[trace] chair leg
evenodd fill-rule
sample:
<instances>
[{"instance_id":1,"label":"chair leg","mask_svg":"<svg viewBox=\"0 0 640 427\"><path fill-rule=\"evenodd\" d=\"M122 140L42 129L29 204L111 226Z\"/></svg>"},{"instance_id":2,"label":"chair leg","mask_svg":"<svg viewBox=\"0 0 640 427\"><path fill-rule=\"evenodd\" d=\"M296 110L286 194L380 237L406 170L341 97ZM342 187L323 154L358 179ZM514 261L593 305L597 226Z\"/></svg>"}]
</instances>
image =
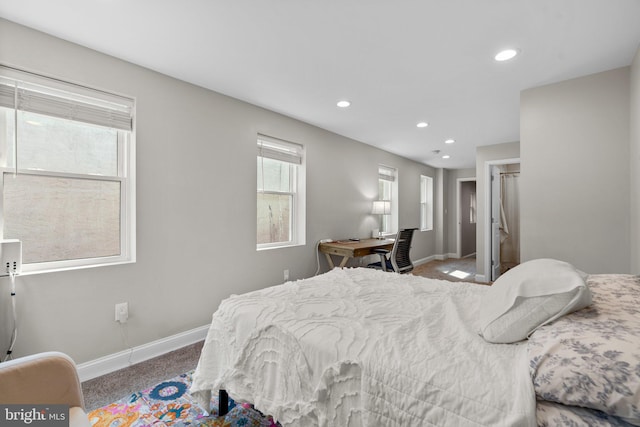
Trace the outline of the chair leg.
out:
<instances>
[{"instance_id":1,"label":"chair leg","mask_svg":"<svg viewBox=\"0 0 640 427\"><path fill-rule=\"evenodd\" d=\"M386 272L387 270L386 262L386 258L385 254L379 254L381 260L381 264L382 270Z\"/></svg>"}]
</instances>

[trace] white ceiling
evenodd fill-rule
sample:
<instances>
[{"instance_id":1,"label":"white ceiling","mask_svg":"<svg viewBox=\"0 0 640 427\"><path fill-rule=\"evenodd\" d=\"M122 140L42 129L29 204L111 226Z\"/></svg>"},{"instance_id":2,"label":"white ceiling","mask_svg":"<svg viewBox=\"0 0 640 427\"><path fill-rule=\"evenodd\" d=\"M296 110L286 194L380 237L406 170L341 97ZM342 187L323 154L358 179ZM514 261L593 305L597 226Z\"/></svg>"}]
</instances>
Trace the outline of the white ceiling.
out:
<instances>
[{"instance_id":1,"label":"white ceiling","mask_svg":"<svg viewBox=\"0 0 640 427\"><path fill-rule=\"evenodd\" d=\"M0 0L0 16L128 61L283 114L434 167L459 168L475 167L475 146L519 141L519 94L521 90L566 79L629 65L640 43L640 0L97 0ZM517 47L522 53L512 61L496 63L493 56L504 47ZM349 109L337 109L336 102L343 98L353 102ZM430 126L419 130L415 125L426 120ZM457 140L453 145L443 143L448 137Z\"/></svg>"}]
</instances>

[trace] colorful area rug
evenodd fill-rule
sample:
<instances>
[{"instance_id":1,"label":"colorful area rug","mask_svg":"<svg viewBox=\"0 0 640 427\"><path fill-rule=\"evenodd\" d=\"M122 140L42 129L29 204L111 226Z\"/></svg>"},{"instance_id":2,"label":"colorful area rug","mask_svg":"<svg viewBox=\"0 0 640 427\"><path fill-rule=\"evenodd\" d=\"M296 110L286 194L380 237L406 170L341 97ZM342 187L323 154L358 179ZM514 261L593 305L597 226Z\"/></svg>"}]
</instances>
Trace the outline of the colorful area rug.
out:
<instances>
[{"instance_id":1,"label":"colorful area rug","mask_svg":"<svg viewBox=\"0 0 640 427\"><path fill-rule=\"evenodd\" d=\"M93 427L129 427L152 426L156 427L173 426L235 427L273 427L280 426L271 417L265 416L249 404L237 404L229 397L229 413L219 418L217 410L218 406L217 395L212 400L212 411L209 415L203 408L199 406L188 392L191 385L193 370L168 381L163 382L153 387L133 394L107 406L89 412L89 418Z\"/></svg>"}]
</instances>

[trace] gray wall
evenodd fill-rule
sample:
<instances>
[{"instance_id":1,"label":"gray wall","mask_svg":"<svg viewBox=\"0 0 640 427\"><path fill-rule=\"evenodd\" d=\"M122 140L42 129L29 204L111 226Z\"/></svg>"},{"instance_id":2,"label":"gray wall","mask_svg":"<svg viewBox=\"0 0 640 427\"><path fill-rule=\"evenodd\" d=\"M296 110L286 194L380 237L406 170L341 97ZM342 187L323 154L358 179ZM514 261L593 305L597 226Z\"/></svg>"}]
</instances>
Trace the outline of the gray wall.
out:
<instances>
[{"instance_id":1,"label":"gray wall","mask_svg":"<svg viewBox=\"0 0 640 427\"><path fill-rule=\"evenodd\" d=\"M521 253L523 262L534 258L549 257L564 260L589 273L624 273L630 271L630 180L629 107L630 103L629 66L563 82L527 90L521 94Z\"/></svg>"},{"instance_id":2,"label":"gray wall","mask_svg":"<svg viewBox=\"0 0 640 427\"><path fill-rule=\"evenodd\" d=\"M630 270L632 274L640 274L640 46L630 68L630 170L631 174L630 191L631 217L630 228L630 241L631 251Z\"/></svg>"},{"instance_id":3,"label":"gray wall","mask_svg":"<svg viewBox=\"0 0 640 427\"><path fill-rule=\"evenodd\" d=\"M377 169L379 163L399 168L400 228L419 225L419 178L422 173L438 180L433 169L264 109L215 93L0 19L0 63L135 97L137 101L137 262L133 264L18 277L18 307L20 331L15 351L17 356L48 350L58 350L68 353L79 363L127 349L114 315L114 304L126 301L130 303L130 318L126 328L129 346L136 346L208 324L211 316L223 298L282 282L284 269L289 269L292 280L310 276L316 271L316 243L320 238L366 237L375 226L375 218L370 215L371 202L377 195ZM307 149L307 246L256 252L255 245L256 136L258 132L304 144ZM434 255L434 232L416 233L412 255L416 260ZM8 279L0 279L0 312L7 314L9 304ZM0 343L8 343L11 324L0 317Z\"/></svg>"}]
</instances>

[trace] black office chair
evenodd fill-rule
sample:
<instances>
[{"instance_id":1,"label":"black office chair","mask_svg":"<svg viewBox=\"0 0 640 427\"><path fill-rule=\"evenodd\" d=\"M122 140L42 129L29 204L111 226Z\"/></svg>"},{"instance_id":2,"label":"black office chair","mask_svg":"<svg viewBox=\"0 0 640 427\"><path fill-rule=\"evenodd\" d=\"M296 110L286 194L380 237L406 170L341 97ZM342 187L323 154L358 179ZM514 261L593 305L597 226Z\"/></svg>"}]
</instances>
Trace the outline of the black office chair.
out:
<instances>
[{"instance_id":1,"label":"black office chair","mask_svg":"<svg viewBox=\"0 0 640 427\"><path fill-rule=\"evenodd\" d=\"M416 228L412 228L408 229L401 229L398 233L391 251L383 249L376 249L372 252L379 254L381 261L379 262L369 264L368 267L371 268L381 269L384 271L393 271L397 273L407 273L413 270L413 265L410 256L411 245L413 234Z\"/></svg>"}]
</instances>

